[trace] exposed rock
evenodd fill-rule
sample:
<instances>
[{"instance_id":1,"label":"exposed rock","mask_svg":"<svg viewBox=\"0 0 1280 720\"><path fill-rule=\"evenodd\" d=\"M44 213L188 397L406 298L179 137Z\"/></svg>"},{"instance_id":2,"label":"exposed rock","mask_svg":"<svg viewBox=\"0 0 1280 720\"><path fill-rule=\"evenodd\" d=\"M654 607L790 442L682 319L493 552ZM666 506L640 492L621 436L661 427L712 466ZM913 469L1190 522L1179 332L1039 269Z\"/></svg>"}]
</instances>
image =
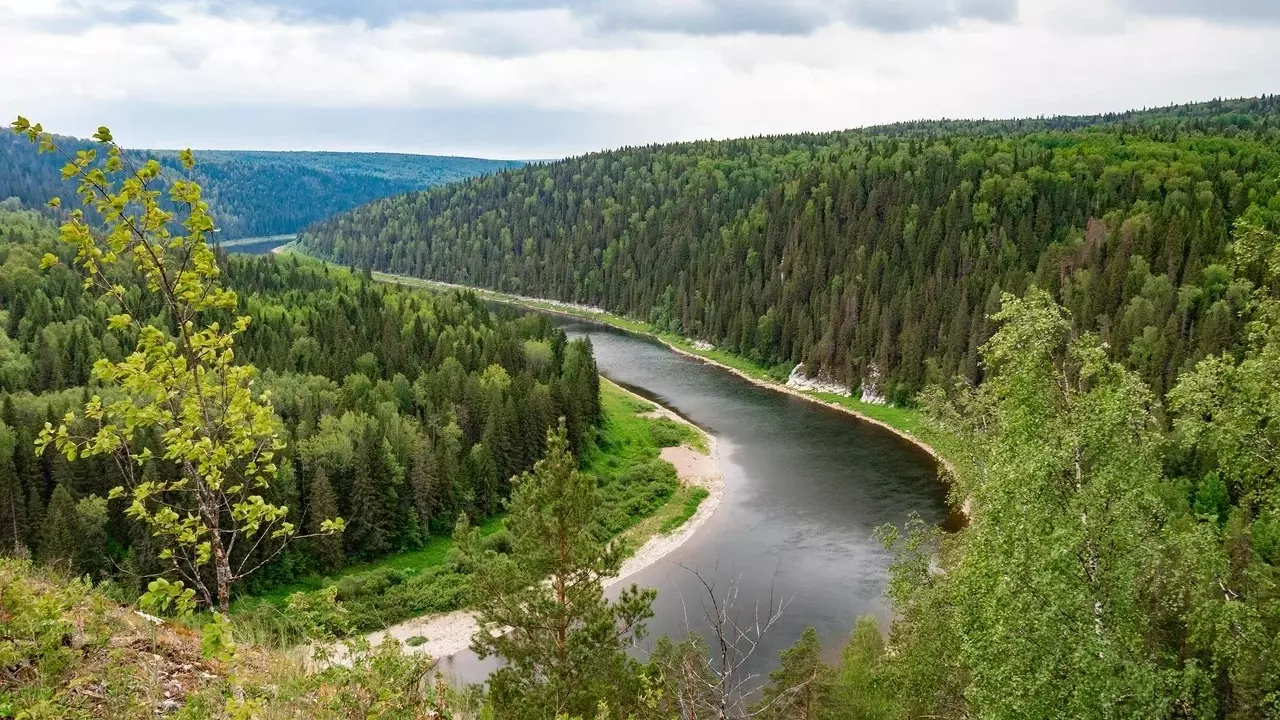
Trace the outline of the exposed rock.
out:
<instances>
[{"instance_id":1,"label":"exposed rock","mask_svg":"<svg viewBox=\"0 0 1280 720\"><path fill-rule=\"evenodd\" d=\"M875 364L871 364L868 368L868 372L861 385L861 401L868 404L883 405L888 403L888 399L883 394L881 384L881 379L882 375L879 369Z\"/></svg>"},{"instance_id":2,"label":"exposed rock","mask_svg":"<svg viewBox=\"0 0 1280 720\"><path fill-rule=\"evenodd\" d=\"M804 373L803 364L798 364L792 371L785 385L799 390L812 391L848 396L851 394L849 388L840 383L835 382L820 375L816 377L809 377Z\"/></svg>"},{"instance_id":3,"label":"exposed rock","mask_svg":"<svg viewBox=\"0 0 1280 720\"><path fill-rule=\"evenodd\" d=\"M700 351L709 351L714 349L714 346L710 343L703 340L694 340L692 343L693 348Z\"/></svg>"},{"instance_id":4,"label":"exposed rock","mask_svg":"<svg viewBox=\"0 0 1280 720\"><path fill-rule=\"evenodd\" d=\"M887 398L879 394L874 390L864 385L861 391L860 401L864 403L879 405L884 405L888 403Z\"/></svg>"}]
</instances>

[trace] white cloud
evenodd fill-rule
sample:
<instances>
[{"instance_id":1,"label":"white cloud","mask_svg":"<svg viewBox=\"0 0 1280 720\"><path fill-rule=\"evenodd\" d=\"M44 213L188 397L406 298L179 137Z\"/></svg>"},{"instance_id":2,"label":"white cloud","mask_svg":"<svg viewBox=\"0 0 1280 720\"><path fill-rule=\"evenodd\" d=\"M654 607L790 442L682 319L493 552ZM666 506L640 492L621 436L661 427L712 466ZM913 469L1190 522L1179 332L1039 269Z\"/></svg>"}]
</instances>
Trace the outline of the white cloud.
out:
<instances>
[{"instance_id":1,"label":"white cloud","mask_svg":"<svg viewBox=\"0 0 1280 720\"><path fill-rule=\"evenodd\" d=\"M38 118L54 131L84 134L101 122L113 123L117 136L139 146L339 147L541 157L642 142L841 128L927 117L996 117L1095 112L1274 91L1280 68L1280 28L1178 16L1145 16L1126 11L1119 0L1024 0L1013 23L964 20L911 33L885 33L840 20L803 34L729 33L710 35L661 30L601 30L597 23L565 8L439 13L374 24L351 20L292 18L263 7L216 13L204 5L165 3L129 20L76 26L77 2L56 0L40 5L0 0L0 41L8 59L0 75L0 111ZM663 0L669 14L706 12L710 0Z\"/></svg>"}]
</instances>

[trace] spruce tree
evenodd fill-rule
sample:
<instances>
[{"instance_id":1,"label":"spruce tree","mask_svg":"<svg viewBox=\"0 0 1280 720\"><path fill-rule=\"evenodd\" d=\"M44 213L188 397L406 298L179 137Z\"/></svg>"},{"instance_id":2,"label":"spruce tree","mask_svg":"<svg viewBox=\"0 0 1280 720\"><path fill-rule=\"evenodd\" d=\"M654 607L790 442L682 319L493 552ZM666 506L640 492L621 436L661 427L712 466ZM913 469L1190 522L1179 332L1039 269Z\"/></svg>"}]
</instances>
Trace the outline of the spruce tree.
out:
<instances>
[{"instance_id":1,"label":"spruce tree","mask_svg":"<svg viewBox=\"0 0 1280 720\"><path fill-rule=\"evenodd\" d=\"M81 534L75 501L65 485L58 485L54 491L45 514L37 556L40 561L46 564L67 567L74 571L79 568L79 550Z\"/></svg>"},{"instance_id":2,"label":"spruce tree","mask_svg":"<svg viewBox=\"0 0 1280 720\"><path fill-rule=\"evenodd\" d=\"M420 525L425 533L429 534L431 520L439 505L440 472L437 460L431 443L423 437L416 445L409 472L409 482Z\"/></svg>"},{"instance_id":3,"label":"spruce tree","mask_svg":"<svg viewBox=\"0 0 1280 720\"><path fill-rule=\"evenodd\" d=\"M42 478L36 476L32 480L28 489L27 506L27 542L29 547L38 550L40 544L45 515L45 507L41 497L40 488Z\"/></svg>"},{"instance_id":4,"label":"spruce tree","mask_svg":"<svg viewBox=\"0 0 1280 720\"><path fill-rule=\"evenodd\" d=\"M4 423L0 421L0 551L17 554L21 549L26 547L26 527L27 523L26 502L21 481L18 476L13 459L16 441L15 433Z\"/></svg>"},{"instance_id":5,"label":"spruce tree","mask_svg":"<svg viewBox=\"0 0 1280 720\"><path fill-rule=\"evenodd\" d=\"M325 519L337 516L338 512L337 496L333 489L323 466L318 466L312 480L310 492L310 509L307 521L307 531L318 534ZM311 539L312 549L322 571L331 572L341 567L344 561L342 538L325 534Z\"/></svg>"}]
</instances>

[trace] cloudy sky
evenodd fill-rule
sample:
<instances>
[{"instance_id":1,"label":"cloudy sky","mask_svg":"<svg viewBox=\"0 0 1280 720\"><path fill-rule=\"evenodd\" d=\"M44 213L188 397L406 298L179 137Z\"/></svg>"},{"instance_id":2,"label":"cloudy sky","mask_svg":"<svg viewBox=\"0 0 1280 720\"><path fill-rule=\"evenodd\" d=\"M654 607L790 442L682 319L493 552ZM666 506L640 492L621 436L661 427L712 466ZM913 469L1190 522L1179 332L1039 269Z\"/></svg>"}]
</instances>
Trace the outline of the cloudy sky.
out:
<instances>
[{"instance_id":1,"label":"cloudy sky","mask_svg":"<svg viewBox=\"0 0 1280 720\"><path fill-rule=\"evenodd\" d=\"M201 0L0 0L0 111L7 120L20 113L59 133L85 135L105 123L129 146L150 147L389 150L517 158L548 158L626 144L852 127L907 119L1089 113L1205 99L1280 92L1280 0Z\"/></svg>"}]
</instances>

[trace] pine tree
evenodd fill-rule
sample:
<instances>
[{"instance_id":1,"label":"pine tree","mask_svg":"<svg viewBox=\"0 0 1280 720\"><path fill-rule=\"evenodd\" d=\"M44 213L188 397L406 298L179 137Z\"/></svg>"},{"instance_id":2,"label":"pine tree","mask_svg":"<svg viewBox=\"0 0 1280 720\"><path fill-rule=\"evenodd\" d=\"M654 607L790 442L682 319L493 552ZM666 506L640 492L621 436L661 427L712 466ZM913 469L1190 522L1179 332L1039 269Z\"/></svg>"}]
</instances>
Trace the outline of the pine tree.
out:
<instances>
[{"instance_id":1,"label":"pine tree","mask_svg":"<svg viewBox=\"0 0 1280 720\"><path fill-rule=\"evenodd\" d=\"M830 669L820 659L821 645L815 629L810 626L792 647L779 654L780 666L770 674L770 682L762 690L754 709L755 717L770 720L812 720L818 716L819 709L830 693Z\"/></svg>"},{"instance_id":2,"label":"pine tree","mask_svg":"<svg viewBox=\"0 0 1280 720\"><path fill-rule=\"evenodd\" d=\"M560 714L594 716L598 699L605 698L624 715L638 694L637 667L624 651L631 641L643 637L655 592L631 587L611 603L603 597L601 578L616 574L622 558L594 537L599 502L593 478L578 471L563 422L557 431L549 433L547 455L518 480L508 507L506 526L512 537L513 550L508 556L485 550L478 531L461 522L455 534L462 555L477 567L473 582L481 629L473 639L472 648L483 657L499 656L507 663L490 677L490 698L496 717L516 719L554 717ZM510 627L514 631L492 634L491 629Z\"/></svg>"}]
</instances>

